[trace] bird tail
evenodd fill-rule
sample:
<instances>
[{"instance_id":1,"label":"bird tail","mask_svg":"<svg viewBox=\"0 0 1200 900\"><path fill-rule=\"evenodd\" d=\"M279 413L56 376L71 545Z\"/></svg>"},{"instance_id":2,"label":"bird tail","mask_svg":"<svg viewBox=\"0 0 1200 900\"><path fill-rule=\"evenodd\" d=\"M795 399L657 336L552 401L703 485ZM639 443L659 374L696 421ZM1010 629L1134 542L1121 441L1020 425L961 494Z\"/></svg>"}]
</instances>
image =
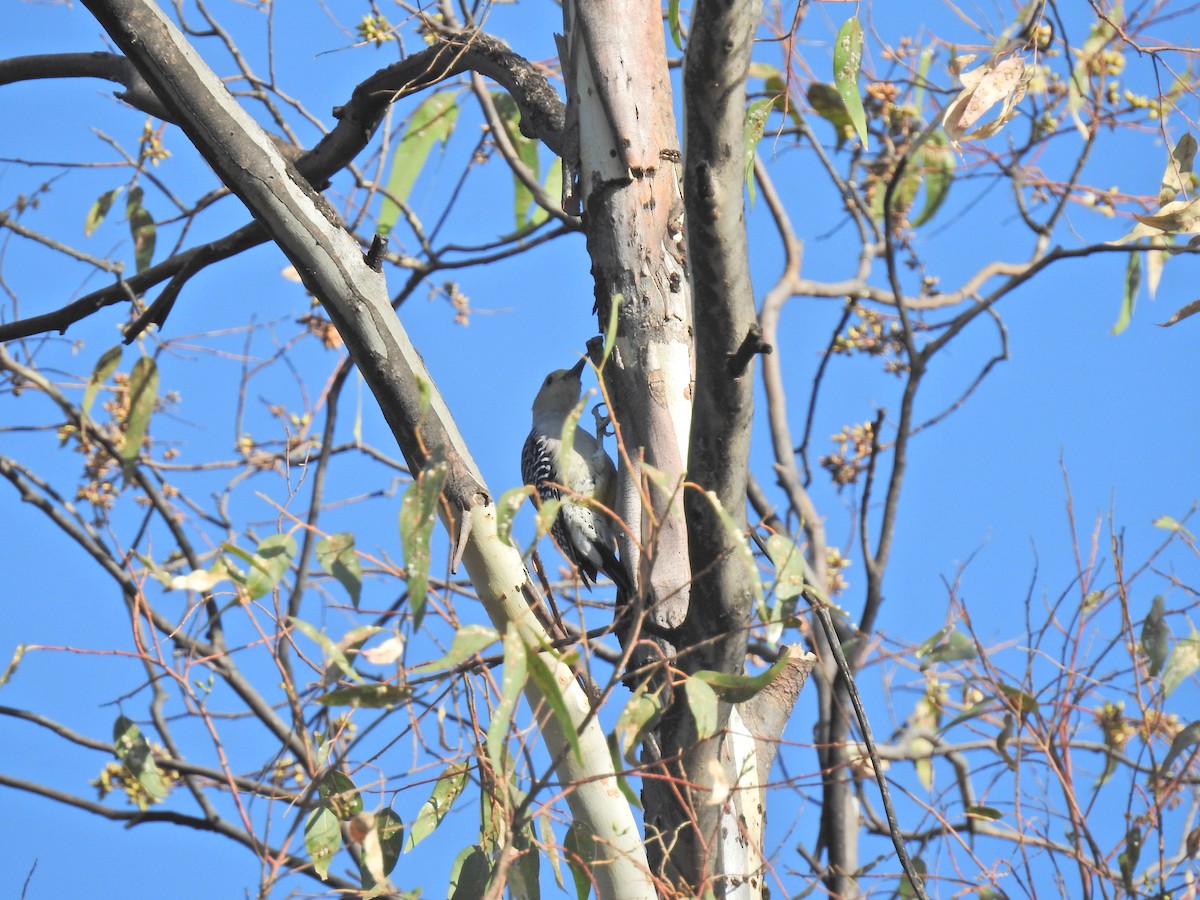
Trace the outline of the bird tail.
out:
<instances>
[{"instance_id":1,"label":"bird tail","mask_svg":"<svg viewBox=\"0 0 1200 900\"><path fill-rule=\"evenodd\" d=\"M626 604L636 595L636 590L631 573L622 560L618 558L613 550L600 543L597 547L602 563L601 569L613 582L617 589L619 599L623 594ZM622 605L618 599L618 605Z\"/></svg>"}]
</instances>

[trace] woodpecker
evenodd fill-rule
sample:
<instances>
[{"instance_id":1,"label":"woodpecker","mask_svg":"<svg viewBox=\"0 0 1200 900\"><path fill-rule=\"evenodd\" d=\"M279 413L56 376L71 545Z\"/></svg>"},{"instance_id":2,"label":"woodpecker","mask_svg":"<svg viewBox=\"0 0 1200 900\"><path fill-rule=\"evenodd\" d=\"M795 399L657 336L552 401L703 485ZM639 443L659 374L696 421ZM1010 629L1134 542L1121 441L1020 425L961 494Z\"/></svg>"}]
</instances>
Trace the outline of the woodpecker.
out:
<instances>
[{"instance_id":1,"label":"woodpecker","mask_svg":"<svg viewBox=\"0 0 1200 900\"><path fill-rule=\"evenodd\" d=\"M576 426L573 446L565 459L561 456L563 426L580 398L581 374L587 359L582 359L570 369L557 370L547 375L533 402L531 431L523 447L521 465L524 482L534 486L542 502L557 500L563 501L550 531L560 549L578 570L585 585L591 586L600 571L613 581L618 591L617 606L622 606L634 596L633 582L626 567L617 557L613 523L607 514L586 502L589 498L611 510L615 493L616 475L614 464L597 437Z\"/></svg>"}]
</instances>

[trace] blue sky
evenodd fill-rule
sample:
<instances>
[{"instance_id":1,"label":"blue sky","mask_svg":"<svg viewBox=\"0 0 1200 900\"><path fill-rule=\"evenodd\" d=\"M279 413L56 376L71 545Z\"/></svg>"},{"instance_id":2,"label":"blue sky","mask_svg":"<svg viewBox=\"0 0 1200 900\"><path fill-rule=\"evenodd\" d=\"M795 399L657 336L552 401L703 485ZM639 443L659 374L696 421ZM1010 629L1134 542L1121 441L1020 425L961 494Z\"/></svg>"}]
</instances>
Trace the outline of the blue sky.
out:
<instances>
[{"instance_id":1,"label":"blue sky","mask_svg":"<svg viewBox=\"0 0 1200 900\"><path fill-rule=\"evenodd\" d=\"M914 441L879 629L899 639L919 641L942 626L948 601L945 584L969 558L961 589L984 640L1021 641L1021 607L1037 566L1035 596L1059 594L1075 575L1062 468L1068 473L1082 539L1111 511L1131 560L1140 560L1166 536L1150 524L1162 514L1182 518L1200 495L1200 427L1197 415L1196 319L1165 330L1156 325L1194 297L1195 262L1172 259L1153 304L1143 294L1130 328L1113 336L1126 259L1112 254L1058 264L1000 303L1012 357L993 371L962 409ZM546 369L570 365L594 330L588 264L581 236L572 236L501 265L454 274L476 310L468 327L454 325L446 303L418 290L400 312L495 494L517 484L529 401ZM0 874L0 895L16 897L35 858L29 898L56 896L85 884L98 897L231 897L259 878L254 856L217 838L148 825L130 830L6 789L0 837L8 864ZM181 392L179 412L155 437L180 440L193 461L207 452L230 455L237 436L221 403L237 394L237 369L212 365L211 352L240 352L247 317L280 325L256 334L251 355L262 359L308 305L302 287L279 276L287 261L269 246L245 254L193 279L169 321L169 337L194 336L191 346L161 360L165 387ZM96 648L124 646L128 630L113 589L2 483L0 533L8 576L0 607L0 663L17 643ZM133 146L146 117L117 103L102 82L45 82L0 87L0 108L7 121L29 123L0 137L0 157L60 161L116 158L92 128ZM140 674L117 658L34 652L0 694L0 703L45 712L81 732L106 740L122 694L138 687ZM347 40L314 5L279 17L278 79L325 122L355 83L391 59L391 49L346 49ZM1014 219L1003 188L966 180L917 245L949 287L985 260L1025 258L1031 241ZM51 742L28 725L0 717L1 770L91 796L86 784L106 761L99 754ZM898 383L867 360L833 363L814 427L814 456L829 451L828 434L898 405ZM102 31L82 7L10 4L0 46L2 55L105 49ZM849 228L831 234L839 209L805 157L794 152L795 166L780 169L779 186L787 197L811 192L812 221L796 222L806 243L805 276L834 279L849 274ZM2 274L25 316L49 310L102 284L49 252L6 238ZM365 506L331 510L324 527L357 531L360 545L400 558L394 522L399 498L385 469L364 463L337 476L335 496L392 490ZM779 343L792 402L804 397L840 309L836 301L794 300L786 308ZM995 328L981 319L934 362L917 407L920 421L953 403L997 347ZM125 170L95 169L62 175L28 223L78 243L90 201L128 178ZM1155 192L1168 149L1152 134L1141 134L1095 156L1085 182L1135 193ZM541 2L493 8L489 25L530 58L550 58L559 8ZM119 314L113 308L75 326L42 352L57 370L83 372L118 338ZM508 182L483 172L444 228L444 237L504 223L511 210ZM476 118L465 117L443 158L433 157L412 197L414 207L433 216L478 135ZM259 439L283 436L268 404L301 408L299 381L277 371L253 382L247 425ZM396 881L439 897L460 831L434 839L425 860L402 859ZM0 433L0 449L70 483L77 456L55 452L47 434ZM158 174L190 200L215 186L206 168L169 129L171 157ZM762 295L778 271L778 249L760 201L750 215L756 290ZM815 4L801 49L818 74L829 70L826 15L838 19L850 6ZM1108 240L1122 235L1128 224L1074 207L1058 240ZM834 544L847 545L852 495L814 488ZM60 172L0 162L0 206ZM292 357L314 397L333 364L333 355L304 345ZM277 516L269 502L248 491L236 500L233 518L269 533ZM86 246L130 258L128 232L115 211ZM217 235L246 217L228 197L217 214L188 234L189 243ZM247 5L227 4L216 11L236 35L257 35L262 16ZM964 41L967 27L940 5L924 4L939 37ZM363 435L386 450L390 439L364 391ZM808 741L814 693L807 694L789 726L788 739ZM864 581L855 543L846 604L855 613ZM770 482L765 424L755 431L755 471ZM394 585L375 579L363 604L385 605L398 592ZM4 398L0 425L10 425L32 405ZM1047 167L1079 153L1066 134L1047 157ZM1183 581L1196 584L1196 559L1182 555L1172 561ZM1133 599L1137 616L1166 585L1162 578ZM908 26L878 8L875 23L887 34ZM171 204L147 186L147 208L164 216ZM1131 57L1128 80L1148 82L1148 70ZM889 732L891 711L878 702L876 731ZM261 490L280 503L279 483L263 478ZM423 798L424 786L402 799L410 812ZM458 810L465 830L474 830L473 809ZM163 229L158 259L178 232ZM968 14L994 20L995 10L971 7ZM1181 110L1194 121L1199 111L1193 97ZM248 51L261 55L261 38L247 37ZM315 129L300 124L301 139L311 142Z\"/></svg>"}]
</instances>

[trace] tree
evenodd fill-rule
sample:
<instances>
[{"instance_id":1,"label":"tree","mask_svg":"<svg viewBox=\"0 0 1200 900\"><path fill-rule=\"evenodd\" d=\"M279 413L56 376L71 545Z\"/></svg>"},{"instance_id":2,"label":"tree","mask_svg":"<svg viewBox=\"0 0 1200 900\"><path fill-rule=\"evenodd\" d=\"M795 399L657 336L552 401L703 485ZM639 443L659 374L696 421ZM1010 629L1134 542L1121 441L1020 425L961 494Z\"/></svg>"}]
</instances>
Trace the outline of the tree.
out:
<instances>
[{"instance_id":1,"label":"tree","mask_svg":"<svg viewBox=\"0 0 1200 900\"><path fill-rule=\"evenodd\" d=\"M48 251L108 274L110 282L71 302L30 311L14 296L0 334L9 419L51 430L84 460L76 497L16 456L0 455L0 476L115 584L131 622L127 652L145 677L122 701L111 743L83 735L34 710L3 707L5 715L117 757L99 784L124 787L134 806L125 811L3 772L0 783L129 823L169 822L214 832L247 846L263 864L260 892L308 875L339 891L388 892L420 880L395 864L437 828L467 786L479 802L479 833L448 867L453 895L535 895L543 861L604 897L751 896L795 888L769 850L765 819L772 795L811 789L804 776L771 774L784 728L810 674L817 697L813 762L787 762L817 774L820 819L807 875L836 897L863 896L874 877L905 894L1036 891L1074 867L1069 895L1184 891L1193 844L1170 809L1194 789L1196 727L1169 719L1167 698L1195 672L1197 633L1171 640L1196 603L1184 577L1166 579L1171 601L1138 606L1114 526L1112 584L1098 582L1097 553L1079 561L1075 585L1040 618L1030 599L1027 651L1017 666L985 642L952 585L950 619L893 645L877 629L914 437L966 401L1008 352L999 302L1069 259L1119 254L1129 262L1116 332L1128 327L1142 274L1153 292L1169 258L1194 252L1193 138L1166 129L1194 87L1189 73L1142 96L1115 81L1135 53L1146 53L1152 74L1192 50L1155 43L1172 21L1164 4L1132 12L1096 5L1085 20L1050 3L1030 4L996 27L976 25L974 61L950 42L881 39L864 60L864 21L848 14L826 63L797 42L819 23L752 4L566 4L554 70L495 37L483 8L407 9L399 27L373 7L357 26L360 50L420 39L426 46L350 85L332 117L310 115L275 75L275 47L262 77L239 40L206 5L176 8L174 21L147 0L85 0L118 52L11 58L0 65L0 82L96 76L121 83L124 103L148 116L124 184L87 201L86 229L99 229L124 198L135 273L27 223L49 202L45 189L22 194L3 222L25 253ZM513 538L515 513L530 493L489 483L405 326L409 298L444 272L497 266L578 232L585 238L599 337L589 344L619 461L620 550L640 588L627 611L598 607ZM188 348L172 329L232 257L271 242L315 299L271 363L320 395L298 413L274 409L286 439L272 447L243 426L255 370L243 373L237 407L237 474L204 500L217 459L175 464L171 360ZM461 131L469 108L487 124L444 208L453 214L475 166L512 173L516 227L485 238L467 222L430 223L410 201L434 147ZM978 177L1010 189L1007 215L1024 228L1024 259L1011 263L973 246L970 272L925 241L956 187ZM400 505L401 564L328 524L327 481L351 457L408 479ZM897 386L894 411L845 421L836 449L812 466L814 413L838 356L874 361ZM786 400L780 313L794 297L838 302L835 327L808 345L822 350L805 404ZM916 671L923 693L877 753L854 686L866 670ZM943 411L922 412L917 397L937 363L985 322L994 326L998 348ZM798 216L814 217L819 191L830 197L818 232L849 225L841 278L803 276ZM339 416L354 370L366 384L404 461L365 443ZM125 303L124 342L60 383L69 348L48 335L110 324ZM1103 191L1084 179L1099 143L1140 138L1136 185ZM781 272L756 301L746 218L767 216L783 248ZM776 491L750 476L756 361L760 359ZM850 598L826 521L847 512L865 584ZM905 811L933 824L907 826L871 786L886 792L884 759L913 764ZM219 184L172 186L164 153L191 145ZM244 509L242 482L256 471L279 471L267 528ZM1094 240L1068 234L1072 205L1137 219ZM1047 775L1062 793L1063 819L1029 815L1027 779ZM528 343L546 370L579 346L542 328ZM1119 836L1088 822L1103 789L1123 792ZM394 603L363 609L364 572L405 584ZM411 770L396 776L377 760L406 735L413 741ZM1087 751L1106 761L1090 797L1070 760ZM1181 560L1195 554L1183 515L1160 522ZM934 759L953 768L955 797L931 797ZM217 234L227 192L254 220ZM792 148L812 157L808 176L781 191ZM858 851L865 832L887 835L895 847L873 862ZM1022 865L1002 869L1003 850L975 855L972 841L1018 846ZM152 211L160 201L178 206L175 246L159 249L176 222ZM450 282L437 288L467 317L468 299ZM976 213L960 210L956 228L987 234ZM416 809L397 795L420 783L430 798ZM305 119L322 133L309 149L294 129ZM241 737L226 718L254 722L258 737ZM673 79L668 40L683 54L683 73ZM1106 626L1115 637L1097 651L1089 641ZM507 398L501 417L527 414Z\"/></svg>"}]
</instances>

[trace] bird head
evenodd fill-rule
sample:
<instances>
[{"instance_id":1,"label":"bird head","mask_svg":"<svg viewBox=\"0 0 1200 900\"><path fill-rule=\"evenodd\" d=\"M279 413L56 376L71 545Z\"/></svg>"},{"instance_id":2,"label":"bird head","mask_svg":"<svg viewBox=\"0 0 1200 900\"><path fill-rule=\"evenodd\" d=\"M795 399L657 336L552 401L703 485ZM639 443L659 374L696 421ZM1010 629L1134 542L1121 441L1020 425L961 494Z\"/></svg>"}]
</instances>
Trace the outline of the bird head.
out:
<instances>
[{"instance_id":1,"label":"bird head","mask_svg":"<svg viewBox=\"0 0 1200 900\"><path fill-rule=\"evenodd\" d=\"M581 374L587 358L581 358L577 364L569 369L556 370L548 374L537 394L533 404L533 415L535 422L545 418L564 418L571 410L579 399L581 391Z\"/></svg>"}]
</instances>

